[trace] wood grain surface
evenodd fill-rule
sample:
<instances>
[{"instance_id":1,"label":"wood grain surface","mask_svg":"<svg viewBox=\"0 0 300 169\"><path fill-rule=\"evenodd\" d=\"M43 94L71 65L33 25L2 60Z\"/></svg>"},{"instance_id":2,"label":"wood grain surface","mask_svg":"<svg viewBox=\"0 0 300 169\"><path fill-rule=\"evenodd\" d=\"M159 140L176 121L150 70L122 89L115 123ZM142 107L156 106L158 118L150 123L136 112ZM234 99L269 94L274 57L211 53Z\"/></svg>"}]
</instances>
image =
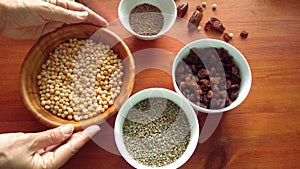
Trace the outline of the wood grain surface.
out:
<instances>
[{"instance_id":1,"label":"wood grain surface","mask_svg":"<svg viewBox=\"0 0 300 169\"><path fill-rule=\"evenodd\" d=\"M181 167L185 169L195 169L244 168L248 169L259 168L281 169L286 168L300 168L300 94L300 52L299 48L300 42L300 1L283 0L208 0L201 25L203 26L209 17L216 17L223 21L227 32L233 32L234 38L230 43L242 52L246 58L252 71L253 80L251 90L246 100L234 110L224 113L221 121L217 129L207 142L198 145L191 159ZM128 35L122 26L118 25L118 17L117 12L119 0L84 0L86 5L107 19L112 24L108 27L123 38L134 55L136 64L136 77L133 93L149 87L161 87L173 90L172 81L170 74L171 64L177 52L189 41L204 38L222 39L220 35L206 32L199 32L193 33L186 40L187 29L185 24L197 5L203 1L186 0L189 4L189 10L183 20L177 20L173 29L166 35L154 41L142 41ZM35 132L47 129L44 125L40 124L25 107L21 97L19 81L21 64L27 53L36 41L29 40L12 40L0 36L0 133L9 132ZM88 169L101 168L105 169L124 168L133 168L118 154L113 138L113 124L116 117L112 117L105 123L101 125L102 130L70 160L61 168L78 169L84 168ZM238 35L243 30L249 31L249 37L243 41ZM201 127L205 121L206 114L198 112ZM217 3L217 10L212 12L211 7L213 3ZM184 0L177 0L176 5L180 4ZM150 53L146 49L156 49Z\"/></svg>"}]
</instances>

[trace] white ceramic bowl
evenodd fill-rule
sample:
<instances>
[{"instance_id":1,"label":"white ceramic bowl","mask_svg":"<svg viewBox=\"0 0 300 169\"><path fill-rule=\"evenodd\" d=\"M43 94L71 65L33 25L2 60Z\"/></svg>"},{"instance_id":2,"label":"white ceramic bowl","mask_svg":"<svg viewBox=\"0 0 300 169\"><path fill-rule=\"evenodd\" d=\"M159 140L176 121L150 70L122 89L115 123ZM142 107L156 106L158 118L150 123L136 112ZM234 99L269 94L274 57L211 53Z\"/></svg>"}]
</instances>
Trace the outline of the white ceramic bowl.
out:
<instances>
[{"instance_id":1,"label":"white ceramic bowl","mask_svg":"<svg viewBox=\"0 0 300 169\"><path fill-rule=\"evenodd\" d=\"M245 58L241 52L231 45L223 41L212 39L200 39L202 40L197 40L190 43L183 47L176 56L172 66L172 73L173 85L175 89L175 91L185 98L185 100L188 100L189 102L195 110L202 112L209 113L220 113L228 111L236 107L244 101L250 91L252 79L251 72L249 65ZM240 72L241 82L239 91L237 99L230 105L221 109L208 109L198 106L192 102L187 99L183 94L179 88L176 83L175 75L177 66L179 62L189 54L190 49L195 47L198 48L204 48L211 47L222 48L226 49L231 56L232 56L235 63L238 67Z\"/></svg>"},{"instance_id":2,"label":"white ceramic bowl","mask_svg":"<svg viewBox=\"0 0 300 169\"><path fill-rule=\"evenodd\" d=\"M174 162L166 166L158 167L159 169L168 168L177 168L184 164L192 155L197 145L199 136L199 126L197 117L193 109L187 101L183 99L180 95L170 90L161 88L150 88L141 91L135 94L128 99L123 105L119 111L115 122L114 131L115 139L117 147L119 151L125 160L131 165L136 168L141 169L152 169L152 167L146 166L140 163L134 159L128 152L123 141L123 135L122 128L128 112L134 105L145 99L150 98L157 97L169 99L182 108L186 115L190 125L191 134L190 139L188 146L186 150L181 157Z\"/></svg>"},{"instance_id":3,"label":"white ceramic bowl","mask_svg":"<svg viewBox=\"0 0 300 169\"><path fill-rule=\"evenodd\" d=\"M175 22L177 15L177 11L175 2L172 0L121 0L119 4L118 11L118 15L121 22L124 27L132 34L136 37L143 40L153 40L158 38L162 35L166 33L173 25ZM160 32L156 35L148 36L140 35L133 31L129 23L129 15L133 8L134 8L138 5L143 4L143 3L147 3L153 5L157 7L162 11L164 18L164 24Z\"/></svg>"}]
</instances>

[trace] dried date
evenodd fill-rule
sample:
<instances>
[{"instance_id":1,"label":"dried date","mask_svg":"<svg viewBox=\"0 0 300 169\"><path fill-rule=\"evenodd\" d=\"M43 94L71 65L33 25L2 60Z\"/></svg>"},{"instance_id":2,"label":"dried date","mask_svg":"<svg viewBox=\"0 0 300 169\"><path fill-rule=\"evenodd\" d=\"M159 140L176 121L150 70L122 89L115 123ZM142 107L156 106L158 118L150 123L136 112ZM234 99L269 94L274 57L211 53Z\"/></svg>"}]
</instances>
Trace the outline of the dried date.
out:
<instances>
[{"instance_id":1,"label":"dried date","mask_svg":"<svg viewBox=\"0 0 300 169\"><path fill-rule=\"evenodd\" d=\"M185 2L181 4L177 7L177 17L181 17L180 18L184 17L188 9L188 4L189 3Z\"/></svg>"},{"instance_id":2,"label":"dried date","mask_svg":"<svg viewBox=\"0 0 300 169\"><path fill-rule=\"evenodd\" d=\"M197 10L196 9L190 18L188 24L188 28L190 29L194 29L198 27L201 20L202 20L203 14L203 10L201 11Z\"/></svg>"},{"instance_id":3,"label":"dried date","mask_svg":"<svg viewBox=\"0 0 300 169\"><path fill-rule=\"evenodd\" d=\"M225 27L224 27L222 22L218 19L214 17L213 17L211 18L210 18L208 22L206 22L204 29L206 31L211 30L221 33L223 33L225 29Z\"/></svg>"}]
</instances>

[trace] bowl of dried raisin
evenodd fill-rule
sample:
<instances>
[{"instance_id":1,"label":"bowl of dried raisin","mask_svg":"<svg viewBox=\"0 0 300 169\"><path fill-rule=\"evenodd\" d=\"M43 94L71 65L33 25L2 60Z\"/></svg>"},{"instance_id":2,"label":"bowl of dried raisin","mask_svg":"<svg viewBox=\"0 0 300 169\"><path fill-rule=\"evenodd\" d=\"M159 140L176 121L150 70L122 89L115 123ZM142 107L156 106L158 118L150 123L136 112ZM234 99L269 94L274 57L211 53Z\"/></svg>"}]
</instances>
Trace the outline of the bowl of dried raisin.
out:
<instances>
[{"instance_id":1,"label":"bowl of dried raisin","mask_svg":"<svg viewBox=\"0 0 300 169\"><path fill-rule=\"evenodd\" d=\"M201 112L210 113L219 113L228 111L240 105L246 98L251 88L252 78L251 71L248 63L242 53L233 46L220 40L208 39L203 39L191 42L181 49L175 58L172 68L172 75L174 88L180 95L187 99L194 109Z\"/></svg>"}]
</instances>

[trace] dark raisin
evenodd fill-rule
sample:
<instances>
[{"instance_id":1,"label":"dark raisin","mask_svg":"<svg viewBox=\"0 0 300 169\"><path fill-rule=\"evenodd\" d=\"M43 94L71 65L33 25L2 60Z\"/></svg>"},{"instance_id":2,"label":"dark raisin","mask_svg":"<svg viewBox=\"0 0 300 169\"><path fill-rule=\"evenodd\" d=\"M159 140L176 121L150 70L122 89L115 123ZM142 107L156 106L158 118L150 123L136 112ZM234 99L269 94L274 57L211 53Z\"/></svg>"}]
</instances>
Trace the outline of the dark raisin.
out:
<instances>
[{"instance_id":1,"label":"dark raisin","mask_svg":"<svg viewBox=\"0 0 300 169\"><path fill-rule=\"evenodd\" d=\"M239 72L238 68L236 67L238 66L232 66L232 74L237 76Z\"/></svg>"},{"instance_id":2,"label":"dark raisin","mask_svg":"<svg viewBox=\"0 0 300 169\"><path fill-rule=\"evenodd\" d=\"M238 96L238 91L235 91L231 93L230 98L232 101L236 100Z\"/></svg>"},{"instance_id":3,"label":"dark raisin","mask_svg":"<svg viewBox=\"0 0 300 169\"><path fill-rule=\"evenodd\" d=\"M225 106L228 106L232 104L232 102L227 96Z\"/></svg>"},{"instance_id":4,"label":"dark raisin","mask_svg":"<svg viewBox=\"0 0 300 169\"><path fill-rule=\"evenodd\" d=\"M207 69L202 69L198 72L198 76L200 79L207 78L208 78L209 73L208 73Z\"/></svg>"},{"instance_id":5,"label":"dark raisin","mask_svg":"<svg viewBox=\"0 0 300 169\"><path fill-rule=\"evenodd\" d=\"M226 89L230 89L232 84L230 80L227 80L226 83Z\"/></svg>"},{"instance_id":6,"label":"dark raisin","mask_svg":"<svg viewBox=\"0 0 300 169\"><path fill-rule=\"evenodd\" d=\"M230 80L232 83L233 84L239 84L241 80L238 76L232 75L231 74Z\"/></svg>"},{"instance_id":7,"label":"dark raisin","mask_svg":"<svg viewBox=\"0 0 300 169\"><path fill-rule=\"evenodd\" d=\"M226 42L228 42L233 38L230 37L228 33L224 33L223 38Z\"/></svg>"},{"instance_id":8,"label":"dark raisin","mask_svg":"<svg viewBox=\"0 0 300 169\"><path fill-rule=\"evenodd\" d=\"M198 70L196 66L197 65L192 65L191 68L193 74L196 75L198 74Z\"/></svg>"},{"instance_id":9,"label":"dark raisin","mask_svg":"<svg viewBox=\"0 0 300 169\"><path fill-rule=\"evenodd\" d=\"M240 34L241 38L245 39L246 38L247 38L249 33L245 31L242 31Z\"/></svg>"}]
</instances>

